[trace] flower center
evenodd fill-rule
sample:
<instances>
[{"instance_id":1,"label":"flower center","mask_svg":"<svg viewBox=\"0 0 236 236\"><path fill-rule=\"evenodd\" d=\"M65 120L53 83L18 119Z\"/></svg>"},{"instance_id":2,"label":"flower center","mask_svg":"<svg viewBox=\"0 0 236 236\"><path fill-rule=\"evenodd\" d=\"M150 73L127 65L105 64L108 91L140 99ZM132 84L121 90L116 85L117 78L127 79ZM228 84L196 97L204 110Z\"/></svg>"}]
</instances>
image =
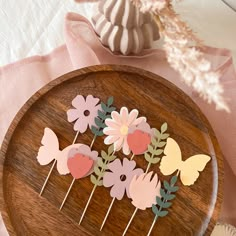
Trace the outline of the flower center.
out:
<instances>
[{"instance_id":1,"label":"flower center","mask_svg":"<svg viewBox=\"0 0 236 236\"><path fill-rule=\"evenodd\" d=\"M90 111L89 110L85 110L84 112L84 116L89 116L90 115Z\"/></svg>"},{"instance_id":2,"label":"flower center","mask_svg":"<svg viewBox=\"0 0 236 236\"><path fill-rule=\"evenodd\" d=\"M123 183L126 179L126 176L125 175L121 175L120 178L120 179Z\"/></svg>"},{"instance_id":3,"label":"flower center","mask_svg":"<svg viewBox=\"0 0 236 236\"><path fill-rule=\"evenodd\" d=\"M124 126L121 126L120 131L121 134L123 135L127 135L128 133L128 127L126 125L122 125Z\"/></svg>"}]
</instances>

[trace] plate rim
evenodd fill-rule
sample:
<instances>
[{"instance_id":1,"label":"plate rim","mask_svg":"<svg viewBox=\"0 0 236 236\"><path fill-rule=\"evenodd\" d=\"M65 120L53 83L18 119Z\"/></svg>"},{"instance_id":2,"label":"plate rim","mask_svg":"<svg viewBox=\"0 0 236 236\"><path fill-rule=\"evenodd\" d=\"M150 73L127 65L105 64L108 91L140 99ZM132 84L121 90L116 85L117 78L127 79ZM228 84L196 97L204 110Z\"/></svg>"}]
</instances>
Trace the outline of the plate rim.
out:
<instances>
[{"instance_id":1,"label":"plate rim","mask_svg":"<svg viewBox=\"0 0 236 236\"><path fill-rule=\"evenodd\" d=\"M222 205L223 199L224 173L224 169L223 156L222 151L214 131L208 120L205 115L197 104L192 100L190 96L174 84L168 80L158 75L140 68L135 67L126 65L119 65L108 64L104 65L95 65L87 67L82 68L62 75L54 79L34 93L25 103L16 114L9 127L5 135L2 143L0 149L0 212L8 232L11 235L17 235L13 226L10 219L9 214L8 207L5 202L4 195L4 186L3 182L4 174L4 164L9 144L16 128L24 115L37 100L48 92L53 88L75 77L86 75L91 73L104 72L119 72L141 74L145 77L163 83L163 80L167 87L175 90L179 92L184 95L184 99L193 104L199 111L201 117L204 123L209 127L208 132L214 147L216 147L219 154L216 159L217 161L217 173L218 177L217 190L217 195L214 209L211 216L207 226L205 230L208 230L214 214L216 214L216 219L218 219L220 214L220 210ZM220 168L222 173L219 175ZM214 227L210 230L212 231Z\"/></svg>"}]
</instances>

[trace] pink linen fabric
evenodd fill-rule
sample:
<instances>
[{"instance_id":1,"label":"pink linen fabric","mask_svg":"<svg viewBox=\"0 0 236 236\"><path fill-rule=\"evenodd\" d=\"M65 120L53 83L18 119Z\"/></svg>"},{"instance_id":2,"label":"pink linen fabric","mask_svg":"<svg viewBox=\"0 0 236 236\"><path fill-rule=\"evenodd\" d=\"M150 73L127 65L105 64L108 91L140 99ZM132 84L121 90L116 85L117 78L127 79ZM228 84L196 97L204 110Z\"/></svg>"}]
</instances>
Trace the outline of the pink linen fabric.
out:
<instances>
[{"instance_id":1,"label":"pink linen fabric","mask_svg":"<svg viewBox=\"0 0 236 236\"><path fill-rule=\"evenodd\" d=\"M0 68L0 144L10 124L17 112L26 101L38 90L52 80L70 71L88 66L100 64L121 64L139 67L159 75L170 81L180 88L196 102L208 119L212 126L216 134L225 158L225 182L224 199L221 216L220 220L232 224L236 226L236 156L236 145L235 143L236 135L236 73L233 66L231 54L228 50L206 47L202 49L206 56L213 64L214 68L222 73L221 81L225 89L225 94L229 100L231 110L230 114L220 111L216 111L214 105L208 105L181 81L180 77L168 64L163 51L157 49L151 50L147 50L138 56L125 57L125 56L114 55L107 49L103 47L94 32L90 23L83 17L74 13L68 13L65 20L65 36L66 44L56 49L49 55L43 57L39 56L32 57Z\"/></svg>"}]
</instances>

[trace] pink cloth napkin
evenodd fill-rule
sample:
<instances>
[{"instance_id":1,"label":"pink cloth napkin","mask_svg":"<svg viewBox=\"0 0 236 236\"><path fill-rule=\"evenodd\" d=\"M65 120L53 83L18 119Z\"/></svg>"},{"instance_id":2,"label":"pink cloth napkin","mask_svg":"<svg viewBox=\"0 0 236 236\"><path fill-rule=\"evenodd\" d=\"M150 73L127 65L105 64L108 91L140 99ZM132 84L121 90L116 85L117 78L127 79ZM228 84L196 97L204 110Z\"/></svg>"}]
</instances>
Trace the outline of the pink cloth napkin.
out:
<instances>
[{"instance_id":1,"label":"pink cloth napkin","mask_svg":"<svg viewBox=\"0 0 236 236\"><path fill-rule=\"evenodd\" d=\"M205 47L203 50L206 56L213 64L214 68L222 73L221 81L225 89L225 94L229 99L231 111L230 115L224 112L215 111L214 105L208 105L181 81L180 77L167 63L163 50L148 50L138 56L127 57L115 55L101 45L89 22L83 17L74 13L70 13L66 16L65 25L65 34L66 44L58 48L49 55L41 57L37 56L33 57L11 64L0 69L0 144L9 126L17 112L34 93L49 82L61 75L73 70L88 66L100 64L124 64L142 68L157 74L170 81L180 88L194 100L202 110L210 122L216 134L225 157L225 184L224 199L220 221L221 220L236 226L236 162L235 154L236 150L235 140L236 136L236 73L233 66L230 52L224 49L220 49Z\"/></svg>"}]
</instances>

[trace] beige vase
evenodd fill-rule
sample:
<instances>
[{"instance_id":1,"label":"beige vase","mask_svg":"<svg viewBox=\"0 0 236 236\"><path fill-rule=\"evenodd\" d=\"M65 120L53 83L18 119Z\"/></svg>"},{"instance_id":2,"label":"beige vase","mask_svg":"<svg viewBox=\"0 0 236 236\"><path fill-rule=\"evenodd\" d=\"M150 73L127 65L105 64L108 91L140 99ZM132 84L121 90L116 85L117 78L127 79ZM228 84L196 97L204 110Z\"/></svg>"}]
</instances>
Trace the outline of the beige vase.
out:
<instances>
[{"instance_id":1,"label":"beige vase","mask_svg":"<svg viewBox=\"0 0 236 236\"><path fill-rule=\"evenodd\" d=\"M132 4L130 0L102 0L97 3L92 20L96 32L99 36L102 44L109 48L112 52L119 53L124 54L122 55L136 54L140 53L143 49L148 49L152 47L154 41L158 40L160 38L159 31L157 26L153 20L150 14L143 14Z\"/></svg>"}]
</instances>

